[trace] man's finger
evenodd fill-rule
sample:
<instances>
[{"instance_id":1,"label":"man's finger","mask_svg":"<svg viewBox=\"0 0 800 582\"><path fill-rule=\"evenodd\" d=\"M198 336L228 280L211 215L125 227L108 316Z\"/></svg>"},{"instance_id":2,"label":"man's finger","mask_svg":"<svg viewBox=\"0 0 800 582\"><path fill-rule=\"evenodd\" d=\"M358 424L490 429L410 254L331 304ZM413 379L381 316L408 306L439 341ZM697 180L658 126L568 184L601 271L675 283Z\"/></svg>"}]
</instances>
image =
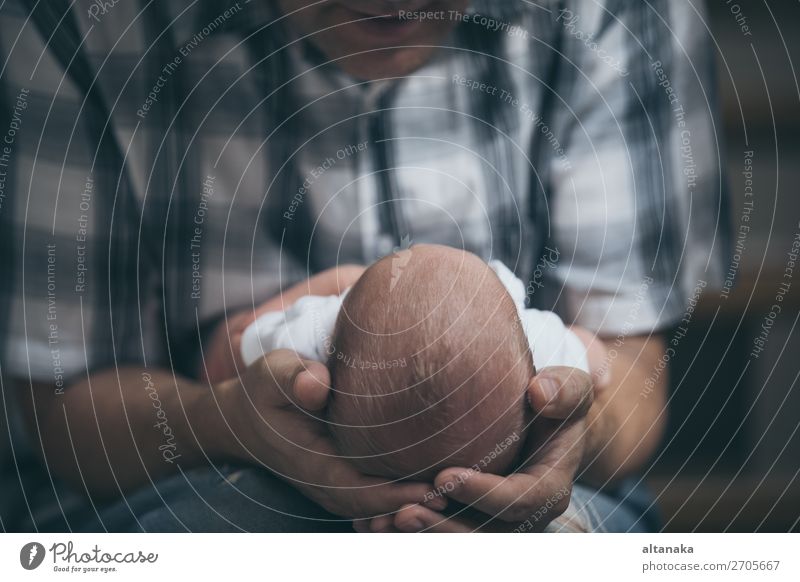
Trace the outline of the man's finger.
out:
<instances>
[{"instance_id":1,"label":"man's finger","mask_svg":"<svg viewBox=\"0 0 800 582\"><path fill-rule=\"evenodd\" d=\"M536 413L546 418L559 419L579 418L586 415L593 401L593 389L591 377L581 369L561 366L555 366L542 369L534 378L529 385L528 392L529 402Z\"/></svg>"},{"instance_id":2,"label":"man's finger","mask_svg":"<svg viewBox=\"0 0 800 582\"><path fill-rule=\"evenodd\" d=\"M369 520L368 531L372 533L393 533L397 531L394 525L394 514L386 514L388 515L379 516Z\"/></svg>"},{"instance_id":3,"label":"man's finger","mask_svg":"<svg viewBox=\"0 0 800 582\"><path fill-rule=\"evenodd\" d=\"M390 514L368 519L359 519L353 521L353 527L356 532L361 533L397 533L399 532L394 525L394 514Z\"/></svg>"},{"instance_id":4,"label":"man's finger","mask_svg":"<svg viewBox=\"0 0 800 582\"><path fill-rule=\"evenodd\" d=\"M304 361L306 368L296 376L294 383L294 395L298 404L307 410L312 411L318 411L323 409L327 404L330 392L330 375L327 367L319 362L309 361Z\"/></svg>"},{"instance_id":5,"label":"man's finger","mask_svg":"<svg viewBox=\"0 0 800 582\"><path fill-rule=\"evenodd\" d=\"M470 533L479 529L479 524L467 518L455 517L447 517L421 505L408 505L401 508L394 518L394 525L399 531L410 533L422 532L437 533Z\"/></svg>"},{"instance_id":6,"label":"man's finger","mask_svg":"<svg viewBox=\"0 0 800 582\"><path fill-rule=\"evenodd\" d=\"M397 533L399 530L395 527L394 520L396 511L382 515L379 515L370 520L358 520L354 521L354 526L358 532L386 533ZM422 505L430 509L438 511L444 510L447 505L447 498L440 496L433 496L428 485L429 490L426 493Z\"/></svg>"},{"instance_id":7,"label":"man's finger","mask_svg":"<svg viewBox=\"0 0 800 582\"><path fill-rule=\"evenodd\" d=\"M540 419L528 438L525 451L521 461L525 468L520 471L530 474L543 475L555 472L567 478L572 478L580 465L585 451L585 440L586 424L585 420L562 420Z\"/></svg>"},{"instance_id":8,"label":"man's finger","mask_svg":"<svg viewBox=\"0 0 800 582\"><path fill-rule=\"evenodd\" d=\"M312 410L318 410L324 407L328 397L330 378L326 367L321 363L302 359L297 353L289 350L275 350L253 364L248 370L247 386L253 390L263 390L265 395L273 404L283 406L293 404Z\"/></svg>"},{"instance_id":9,"label":"man's finger","mask_svg":"<svg viewBox=\"0 0 800 582\"><path fill-rule=\"evenodd\" d=\"M429 483L413 482L407 482L395 483L377 479L371 485L356 493L360 499L358 503L365 517L390 513L407 504L432 503L439 507L443 507L443 501L435 502L431 501L434 496L433 486Z\"/></svg>"},{"instance_id":10,"label":"man's finger","mask_svg":"<svg viewBox=\"0 0 800 582\"><path fill-rule=\"evenodd\" d=\"M468 475L464 469L455 468L442 471L435 480L435 485L448 491L448 496L474 509L507 522L522 522L538 512L557 510L568 503L569 493L568 487L560 486L563 476L560 472L552 471L533 475L517 473L504 477L488 473L469 471Z\"/></svg>"}]
</instances>

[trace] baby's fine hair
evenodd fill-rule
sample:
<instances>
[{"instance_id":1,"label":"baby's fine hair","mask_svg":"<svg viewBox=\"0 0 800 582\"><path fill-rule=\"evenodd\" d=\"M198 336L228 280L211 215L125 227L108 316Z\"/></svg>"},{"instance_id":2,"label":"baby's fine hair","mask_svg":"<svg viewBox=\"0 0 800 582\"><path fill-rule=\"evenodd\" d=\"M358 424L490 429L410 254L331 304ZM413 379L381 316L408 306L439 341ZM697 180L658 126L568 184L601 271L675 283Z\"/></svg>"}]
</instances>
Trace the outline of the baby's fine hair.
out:
<instances>
[{"instance_id":1,"label":"baby's fine hair","mask_svg":"<svg viewBox=\"0 0 800 582\"><path fill-rule=\"evenodd\" d=\"M393 478L430 479L446 467L470 467L498 474L509 471L522 446L531 418L525 398L527 385L535 372L531 352L513 300L494 272L476 256L460 250L434 245L417 245L385 257L369 268L346 296L333 335L329 361L334 392L327 412L331 431L342 455L349 458L362 472Z\"/></svg>"}]
</instances>

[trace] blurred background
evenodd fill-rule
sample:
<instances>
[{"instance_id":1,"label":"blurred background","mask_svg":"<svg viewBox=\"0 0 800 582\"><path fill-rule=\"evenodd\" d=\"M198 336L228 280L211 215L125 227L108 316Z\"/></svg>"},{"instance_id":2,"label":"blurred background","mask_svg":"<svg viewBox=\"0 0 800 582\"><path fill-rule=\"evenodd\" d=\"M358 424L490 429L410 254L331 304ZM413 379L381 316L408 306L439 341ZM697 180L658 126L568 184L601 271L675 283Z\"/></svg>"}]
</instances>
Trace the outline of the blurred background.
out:
<instances>
[{"instance_id":1,"label":"blurred background","mask_svg":"<svg viewBox=\"0 0 800 582\"><path fill-rule=\"evenodd\" d=\"M758 359L749 355L779 291L793 238L800 233L800 91L798 87L800 60L800 1L782 0L764 2L709 0L710 28L715 38L724 127L727 143L727 167L731 199L732 244L740 243L741 259L734 288L726 300L716 290L704 293L685 337L671 362L671 416L668 436L647 477L662 510L667 531L798 531L800 516L800 334L796 328L800 311L800 262ZM745 151L752 151L753 205L749 223L741 221L745 211ZM739 241L739 224L749 224L751 231Z\"/></svg>"},{"instance_id":2,"label":"blurred background","mask_svg":"<svg viewBox=\"0 0 800 582\"><path fill-rule=\"evenodd\" d=\"M750 357L753 343L773 305L784 275L792 240L800 233L800 6L799 0L707 0L710 30L714 36L726 147L728 180L731 194L730 218L734 244L740 242L741 260L736 271L736 286L726 299L717 291L704 292L685 337L670 362L671 393L669 430L665 442L645 476L657 499L668 531L800 531L800 333L797 328L800 311L800 263L759 358ZM745 151L752 151L753 204L749 224L751 231L740 241L736 238L745 212ZM0 453L7 448L4 402L0 402ZM16 475L0 475L0 479L16 480Z\"/></svg>"}]
</instances>

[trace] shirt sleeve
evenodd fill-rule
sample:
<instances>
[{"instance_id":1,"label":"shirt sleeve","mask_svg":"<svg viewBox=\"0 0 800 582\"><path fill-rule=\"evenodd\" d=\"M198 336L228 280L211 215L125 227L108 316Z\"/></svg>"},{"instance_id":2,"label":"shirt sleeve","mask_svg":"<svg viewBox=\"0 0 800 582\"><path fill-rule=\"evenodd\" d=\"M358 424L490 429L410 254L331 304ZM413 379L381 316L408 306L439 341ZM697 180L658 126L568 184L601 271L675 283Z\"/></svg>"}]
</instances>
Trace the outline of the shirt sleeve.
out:
<instances>
[{"instance_id":1,"label":"shirt sleeve","mask_svg":"<svg viewBox=\"0 0 800 582\"><path fill-rule=\"evenodd\" d=\"M649 333L670 326L680 319L695 290L720 285L728 250L727 212L721 168L720 127L716 124L713 58L701 6L687 2L660 0L648 3L632 2L567 3L567 7L554 14L562 39L563 58L559 66L559 113L566 156L553 160L552 173L553 242L560 257L554 276L562 288L563 314L570 320L604 335Z\"/></svg>"},{"instance_id":2,"label":"shirt sleeve","mask_svg":"<svg viewBox=\"0 0 800 582\"><path fill-rule=\"evenodd\" d=\"M0 84L0 133L4 134L6 150L0 165L3 189L0 198L0 250L0 360L3 376L51 384L59 391L76 378L98 369L145 361L144 346L163 352L158 306L161 295L142 239L139 220L141 214L125 175L118 144L108 136L99 140L106 117L96 98L87 98L78 80L88 64L82 53L73 55L74 74L67 74L59 52L60 32L48 40L19 2L9 2L0 10L0 51L7 66Z\"/></svg>"}]
</instances>

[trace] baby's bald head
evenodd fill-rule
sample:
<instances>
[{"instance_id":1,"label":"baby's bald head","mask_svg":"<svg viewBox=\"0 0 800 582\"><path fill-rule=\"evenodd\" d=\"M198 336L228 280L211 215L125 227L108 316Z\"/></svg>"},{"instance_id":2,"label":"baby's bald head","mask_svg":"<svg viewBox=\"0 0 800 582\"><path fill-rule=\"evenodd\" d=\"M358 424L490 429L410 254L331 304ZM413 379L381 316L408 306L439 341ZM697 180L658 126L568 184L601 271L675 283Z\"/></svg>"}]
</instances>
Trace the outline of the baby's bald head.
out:
<instances>
[{"instance_id":1,"label":"baby's bald head","mask_svg":"<svg viewBox=\"0 0 800 582\"><path fill-rule=\"evenodd\" d=\"M334 394L328 411L331 430L343 455L350 457L363 472L394 478L431 478L442 469L450 466L478 467L497 474L508 471L522 444L530 418L525 400L526 388L535 371L526 337L521 327L514 302L494 272L476 256L463 251L435 245L418 245L386 257L370 267L347 295L337 321L330 360Z\"/></svg>"}]
</instances>

